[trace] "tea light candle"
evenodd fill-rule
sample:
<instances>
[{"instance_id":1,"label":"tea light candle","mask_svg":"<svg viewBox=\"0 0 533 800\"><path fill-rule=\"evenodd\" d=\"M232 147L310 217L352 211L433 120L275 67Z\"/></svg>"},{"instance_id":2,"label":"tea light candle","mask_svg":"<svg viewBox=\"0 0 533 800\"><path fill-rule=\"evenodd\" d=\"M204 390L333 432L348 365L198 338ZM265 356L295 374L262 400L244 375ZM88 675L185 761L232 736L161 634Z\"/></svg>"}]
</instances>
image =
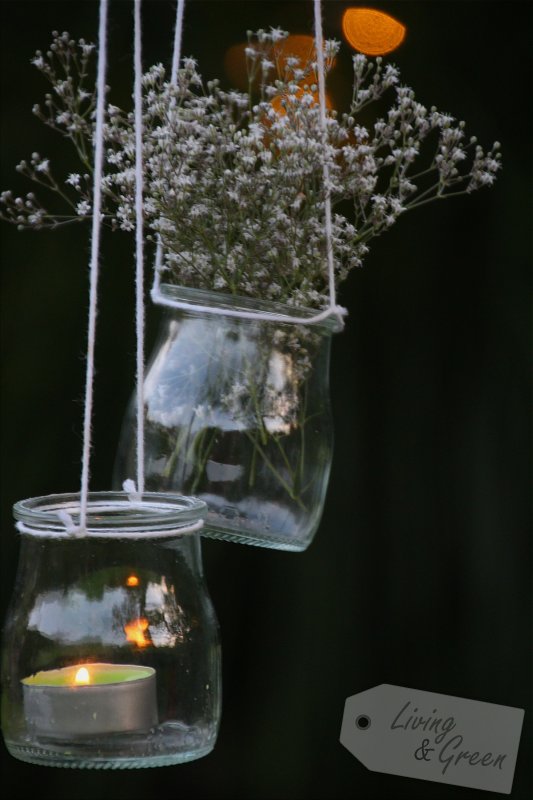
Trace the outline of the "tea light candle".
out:
<instances>
[{"instance_id":1,"label":"tea light candle","mask_svg":"<svg viewBox=\"0 0 533 800\"><path fill-rule=\"evenodd\" d=\"M25 718L30 728L37 733L58 738L92 736L105 733L144 731L157 724L156 675L154 668L134 665L117 665L101 663L90 663L39 672L22 680Z\"/></svg>"}]
</instances>

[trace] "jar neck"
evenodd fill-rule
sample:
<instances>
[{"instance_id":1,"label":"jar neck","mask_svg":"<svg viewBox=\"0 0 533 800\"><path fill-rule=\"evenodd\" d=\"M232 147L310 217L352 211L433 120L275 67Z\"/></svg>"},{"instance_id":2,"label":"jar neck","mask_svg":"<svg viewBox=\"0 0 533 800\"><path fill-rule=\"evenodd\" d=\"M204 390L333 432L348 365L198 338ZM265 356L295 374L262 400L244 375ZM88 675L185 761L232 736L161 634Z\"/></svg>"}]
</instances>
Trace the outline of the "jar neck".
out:
<instances>
[{"instance_id":1,"label":"jar neck","mask_svg":"<svg viewBox=\"0 0 533 800\"><path fill-rule=\"evenodd\" d=\"M89 537L103 539L149 539L178 537L187 534L194 534L201 529L207 510L205 502L193 498L165 493L145 493L140 500L133 500L123 492L95 492L89 494L86 512L86 523L84 529L74 534L81 516L80 494L63 494L44 496L22 500L14 505L13 511L20 533L39 538L80 538Z\"/></svg>"},{"instance_id":2,"label":"jar neck","mask_svg":"<svg viewBox=\"0 0 533 800\"><path fill-rule=\"evenodd\" d=\"M222 312L251 312L265 314L264 318L257 319L236 318L244 322L261 323L291 327L298 327L298 323L294 323L290 318L297 317L302 318L302 324L307 328L323 335L331 334L342 330L342 324L334 315L319 322L307 325L304 321L318 314L318 309L305 308L259 299L223 293L218 291L178 286L170 284L161 284L159 290L162 297L165 301L191 304L191 308L183 309L176 307L175 312L181 315L186 314L193 317L203 317L210 316L214 321L218 317L229 319L229 314L225 316ZM288 318L286 322L279 320L279 316ZM217 310L210 314L209 308ZM277 318L269 321L269 316Z\"/></svg>"}]
</instances>

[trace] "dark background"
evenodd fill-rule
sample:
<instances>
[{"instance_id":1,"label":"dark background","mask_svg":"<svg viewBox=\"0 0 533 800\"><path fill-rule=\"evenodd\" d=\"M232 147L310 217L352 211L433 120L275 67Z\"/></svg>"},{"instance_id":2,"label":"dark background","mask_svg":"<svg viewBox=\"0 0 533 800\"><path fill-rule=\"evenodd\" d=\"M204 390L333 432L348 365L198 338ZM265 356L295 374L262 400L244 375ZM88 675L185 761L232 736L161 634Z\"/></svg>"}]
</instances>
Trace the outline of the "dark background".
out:
<instances>
[{"instance_id":1,"label":"dark background","mask_svg":"<svg viewBox=\"0 0 533 800\"><path fill-rule=\"evenodd\" d=\"M531 17L529 3L507 2L401 2L376 4L408 25L407 41L391 57L423 103L454 113L483 144L502 142L504 167L494 188L415 211L373 244L364 268L351 275L339 298L350 312L346 330L334 339L331 376L336 448L326 509L316 541L305 554L288 554L206 540L204 554L208 584L221 624L224 661L223 717L218 744L209 757L180 767L126 772L83 772L34 767L4 756L4 785L10 798L132 800L157 797L180 798L471 798L484 796L477 791L368 772L338 741L345 697L384 682L527 709L512 798L530 797L531 467L530 433L531 99ZM80 225L52 233L20 233L4 223L1 227L2 307L2 603L9 602L19 549L11 518L12 502L33 495L77 490L79 481L87 294L88 231ZM46 49L53 28L95 40L97 2L13 1L1 3L1 189L32 190L14 171L15 164L35 150L72 169L62 142L31 115L32 103L41 101L46 86L29 61L36 49ZM121 417L132 387L134 370L133 265L130 240L121 234L105 235L98 334L95 427L92 488L108 488ZM221 75L224 51L249 29L279 25L294 33L312 30L312 2L190 2L186 9L184 53L196 55L205 76ZM111 3L111 75L115 102L127 104L131 77L131 6L119 1ZM159 0L144 3L145 64L170 58L174 8ZM347 2L324 2L325 35L340 38L340 16ZM149 307L148 340L152 342L160 312ZM351 72L348 46L339 71Z\"/></svg>"}]
</instances>

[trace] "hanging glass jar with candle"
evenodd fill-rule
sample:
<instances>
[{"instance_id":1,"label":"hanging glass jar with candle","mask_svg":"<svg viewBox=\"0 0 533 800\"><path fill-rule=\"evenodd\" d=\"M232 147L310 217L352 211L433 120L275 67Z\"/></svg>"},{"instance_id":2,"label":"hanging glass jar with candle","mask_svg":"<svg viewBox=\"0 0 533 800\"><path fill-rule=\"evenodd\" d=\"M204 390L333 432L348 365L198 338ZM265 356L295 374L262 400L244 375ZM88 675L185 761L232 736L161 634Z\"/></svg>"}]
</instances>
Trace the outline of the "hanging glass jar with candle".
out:
<instances>
[{"instance_id":1,"label":"hanging glass jar with candle","mask_svg":"<svg viewBox=\"0 0 533 800\"><path fill-rule=\"evenodd\" d=\"M200 497L208 506L205 535L244 543L300 552L309 545L320 523L332 458L332 430L328 378L331 335L342 326L334 316L312 325L279 322L279 315L295 315L295 308L213 292L161 285L161 296L200 305L204 308L167 309L144 383L145 423L145 472L147 488L154 491L175 491ZM135 415L136 403L133 398L125 419L115 467L115 487L134 472L136 452ZM265 313L265 319L252 319L210 313L209 309Z\"/></svg>"},{"instance_id":2,"label":"hanging glass jar with candle","mask_svg":"<svg viewBox=\"0 0 533 800\"><path fill-rule=\"evenodd\" d=\"M206 509L202 501L170 495L145 494L139 503L121 493L101 492L89 494L86 535L78 537L67 532L57 512L66 512L77 522L80 504L78 495L60 495L27 499L16 504L13 511L23 534L17 581L4 632L2 675L3 688L2 727L6 745L12 756L31 763L62 767L101 768L136 768L176 764L205 756L215 745L220 715L220 652L217 620L203 580L199 532Z\"/></svg>"}]
</instances>

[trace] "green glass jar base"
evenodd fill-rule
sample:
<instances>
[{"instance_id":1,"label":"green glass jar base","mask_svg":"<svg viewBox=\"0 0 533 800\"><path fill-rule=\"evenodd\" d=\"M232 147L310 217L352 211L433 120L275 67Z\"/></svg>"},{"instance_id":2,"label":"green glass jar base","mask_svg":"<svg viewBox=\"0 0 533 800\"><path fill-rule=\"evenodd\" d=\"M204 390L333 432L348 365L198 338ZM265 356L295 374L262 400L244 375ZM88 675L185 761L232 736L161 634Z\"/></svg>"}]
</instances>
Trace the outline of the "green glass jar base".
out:
<instances>
[{"instance_id":1,"label":"green glass jar base","mask_svg":"<svg viewBox=\"0 0 533 800\"><path fill-rule=\"evenodd\" d=\"M147 734L127 735L117 734L99 738L61 741L43 736L27 736L17 741L5 739L6 746L11 755L21 761L34 764L59 768L98 769L135 769L176 765L204 757L213 750L217 733L210 731L203 731L176 723L165 723Z\"/></svg>"}]
</instances>

